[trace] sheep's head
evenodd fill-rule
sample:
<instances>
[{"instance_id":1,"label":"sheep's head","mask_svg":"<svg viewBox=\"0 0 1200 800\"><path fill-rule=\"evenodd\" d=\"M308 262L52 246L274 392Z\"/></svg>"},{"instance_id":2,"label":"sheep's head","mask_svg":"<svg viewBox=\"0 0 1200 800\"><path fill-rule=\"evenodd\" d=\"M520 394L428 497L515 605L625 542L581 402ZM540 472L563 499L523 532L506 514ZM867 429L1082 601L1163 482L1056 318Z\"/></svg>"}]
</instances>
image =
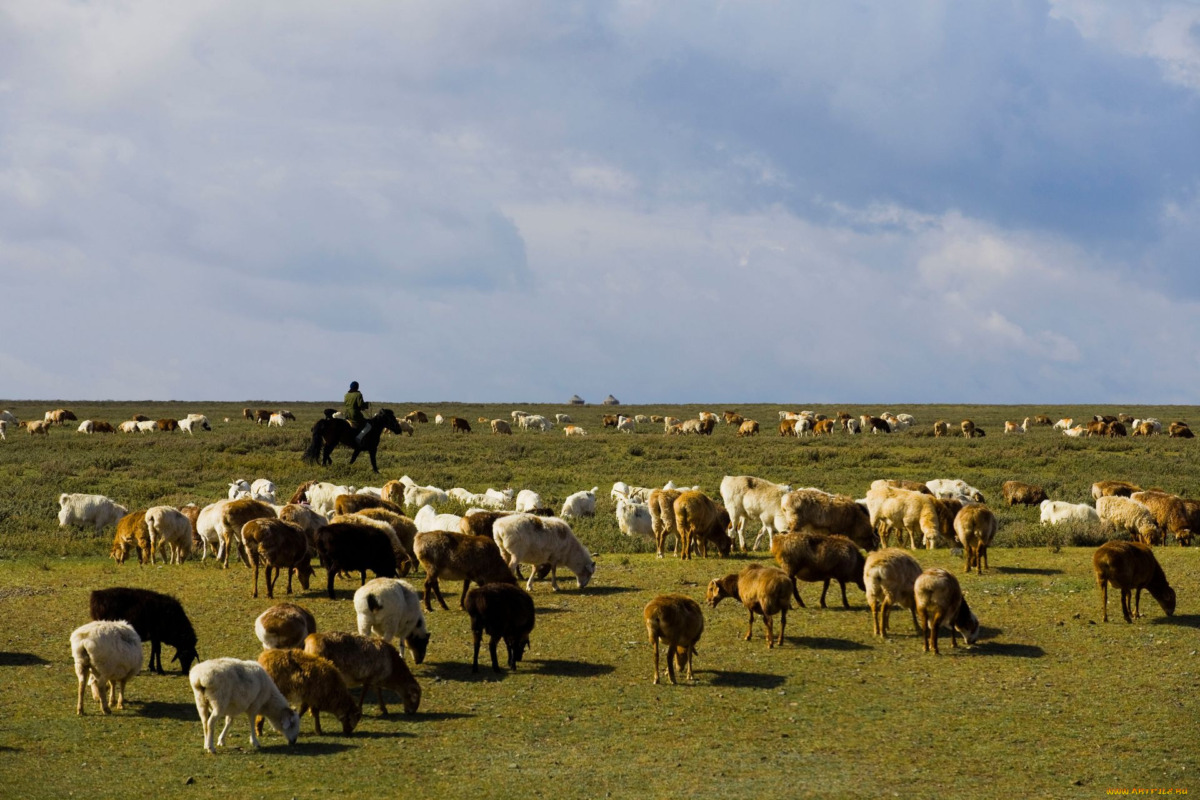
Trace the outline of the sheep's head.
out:
<instances>
[{"instance_id":1,"label":"sheep's head","mask_svg":"<svg viewBox=\"0 0 1200 800\"><path fill-rule=\"evenodd\" d=\"M429 632L425 630L422 632L415 632L404 639L405 643L408 648L412 650L415 663L419 664L423 663L430 638Z\"/></svg>"},{"instance_id":2,"label":"sheep's head","mask_svg":"<svg viewBox=\"0 0 1200 800\"><path fill-rule=\"evenodd\" d=\"M406 714L415 714L418 710L421 698L421 689L414 679L411 683L404 687L401 693L402 697L404 710Z\"/></svg>"},{"instance_id":3,"label":"sheep's head","mask_svg":"<svg viewBox=\"0 0 1200 800\"><path fill-rule=\"evenodd\" d=\"M283 714L280 720L280 725L276 728L286 739L289 745L295 744L299 734L299 717L296 710L288 707Z\"/></svg>"},{"instance_id":4,"label":"sheep's head","mask_svg":"<svg viewBox=\"0 0 1200 800\"><path fill-rule=\"evenodd\" d=\"M1161 594L1161 597L1156 597L1164 612L1169 616L1173 616L1176 608L1176 593L1174 589L1168 586Z\"/></svg>"},{"instance_id":5,"label":"sheep's head","mask_svg":"<svg viewBox=\"0 0 1200 800\"><path fill-rule=\"evenodd\" d=\"M306 558L301 560L297 568L297 578L301 586L304 590L308 590L310 586L310 579L316 573L309 560Z\"/></svg>"},{"instance_id":6,"label":"sheep's head","mask_svg":"<svg viewBox=\"0 0 1200 800\"><path fill-rule=\"evenodd\" d=\"M720 600L728 596L724 591L720 583L717 579L712 579L708 585L706 593L706 601L708 605L715 608Z\"/></svg>"},{"instance_id":7,"label":"sheep's head","mask_svg":"<svg viewBox=\"0 0 1200 800\"><path fill-rule=\"evenodd\" d=\"M595 561L591 561L577 574L578 587L582 590L587 586L595 572L596 566Z\"/></svg>"},{"instance_id":8,"label":"sheep's head","mask_svg":"<svg viewBox=\"0 0 1200 800\"><path fill-rule=\"evenodd\" d=\"M511 670L515 671L517 667L517 663L523 660L524 651L530 646L530 641L528 633L523 633L512 636L505 637L505 642L508 655L508 665Z\"/></svg>"},{"instance_id":9,"label":"sheep's head","mask_svg":"<svg viewBox=\"0 0 1200 800\"><path fill-rule=\"evenodd\" d=\"M192 664L200 659L194 646L179 646L172 661L180 663L182 673L186 675L189 671Z\"/></svg>"}]
</instances>

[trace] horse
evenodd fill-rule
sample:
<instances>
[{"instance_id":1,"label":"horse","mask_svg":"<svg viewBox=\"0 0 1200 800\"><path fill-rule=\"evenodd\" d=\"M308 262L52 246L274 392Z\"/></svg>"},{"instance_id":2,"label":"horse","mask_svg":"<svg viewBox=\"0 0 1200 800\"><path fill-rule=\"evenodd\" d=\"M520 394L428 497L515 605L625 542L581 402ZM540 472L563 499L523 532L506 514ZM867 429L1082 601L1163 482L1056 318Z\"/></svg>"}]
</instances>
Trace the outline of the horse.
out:
<instances>
[{"instance_id":1,"label":"horse","mask_svg":"<svg viewBox=\"0 0 1200 800\"><path fill-rule=\"evenodd\" d=\"M368 452L373 471L379 473L376 461L376 453L382 432L386 429L398 435L402 432L399 421L390 409L382 409L374 416L365 421L370 424L370 429L363 437L361 442L357 441L358 431L345 419L324 418L317 421L312 428L312 439L303 456L305 462L315 462L319 456L321 465L331 465L330 454L338 444L353 448L353 453L350 460L351 465L362 451Z\"/></svg>"}]
</instances>

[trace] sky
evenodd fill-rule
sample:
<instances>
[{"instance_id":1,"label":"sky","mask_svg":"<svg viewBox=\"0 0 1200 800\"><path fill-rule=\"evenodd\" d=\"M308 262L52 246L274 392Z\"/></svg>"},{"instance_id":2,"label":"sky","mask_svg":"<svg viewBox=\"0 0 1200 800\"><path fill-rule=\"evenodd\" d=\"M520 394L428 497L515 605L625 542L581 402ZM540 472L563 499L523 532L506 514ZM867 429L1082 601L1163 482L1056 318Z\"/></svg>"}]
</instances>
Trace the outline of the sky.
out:
<instances>
[{"instance_id":1,"label":"sky","mask_svg":"<svg viewBox=\"0 0 1200 800\"><path fill-rule=\"evenodd\" d=\"M570 0L318 2L9 0L0 3L0 299L0 398L96 400L338 400L355 379L369 401L598 402L611 393L624 403L1197 403L1200 376L1200 3L1189 0L1057 0L862 2Z\"/></svg>"}]
</instances>

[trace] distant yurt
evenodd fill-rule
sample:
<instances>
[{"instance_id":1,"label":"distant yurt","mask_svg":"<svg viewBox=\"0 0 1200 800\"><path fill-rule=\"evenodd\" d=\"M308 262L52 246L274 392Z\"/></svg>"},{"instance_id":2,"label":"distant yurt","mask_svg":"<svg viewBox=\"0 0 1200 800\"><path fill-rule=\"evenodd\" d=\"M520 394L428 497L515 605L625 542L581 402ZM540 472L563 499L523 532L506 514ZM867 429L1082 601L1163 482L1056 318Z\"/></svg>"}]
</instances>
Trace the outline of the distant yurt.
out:
<instances>
[{"instance_id":1,"label":"distant yurt","mask_svg":"<svg viewBox=\"0 0 1200 800\"><path fill-rule=\"evenodd\" d=\"M577 394L573 395L569 401L569 404L574 405L584 405L585 401Z\"/></svg>"},{"instance_id":2,"label":"distant yurt","mask_svg":"<svg viewBox=\"0 0 1200 800\"><path fill-rule=\"evenodd\" d=\"M613 406L620 405L620 403L614 396L610 394L605 399L602 404L608 406Z\"/></svg>"}]
</instances>

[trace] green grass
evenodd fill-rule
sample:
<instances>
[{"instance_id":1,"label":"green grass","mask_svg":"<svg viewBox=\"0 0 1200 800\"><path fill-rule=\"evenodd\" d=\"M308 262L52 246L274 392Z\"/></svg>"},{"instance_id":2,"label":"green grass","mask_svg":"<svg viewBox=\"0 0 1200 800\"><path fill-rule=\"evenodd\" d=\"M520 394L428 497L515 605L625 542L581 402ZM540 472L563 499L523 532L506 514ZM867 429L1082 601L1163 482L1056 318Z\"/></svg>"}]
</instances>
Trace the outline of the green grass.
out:
<instances>
[{"instance_id":1,"label":"green grass","mask_svg":"<svg viewBox=\"0 0 1200 800\"><path fill-rule=\"evenodd\" d=\"M240 404L112 404L65 404L78 414L120 422L138 409L155 417L207 412L215 427L212 433L92 436L56 429L47 440L12 431L0 450L0 749L0 783L6 796L199 794L229 796L367 796L392 788L422 796L789 796L1097 796L1107 788L1195 787L1200 606L1196 549L1164 548L1157 553L1179 597L1178 613L1169 620L1147 595L1141 621L1127 626L1110 599L1110 624L1101 623L1089 547L1053 549L1033 510L1000 504L999 485L1011 478L1043 484L1054 498L1083 502L1094 479L1123 478L1192 496L1200 465L1194 442L1165 440L1071 440L1043 428L1021 438L1000 436L1003 421L1035 413L1082 416L1107 409L904 407L923 424L970 417L989 431L988 438L939 440L918 433L796 442L773 434L741 441L722 425L711 438L602 432L599 408L420 404L431 414L502 417L512 408L568 412L594 435L584 440L537 434L453 436L444 426L420 425L414 438L385 438L377 478L339 449L329 470L298 461L318 406L289 404L302 422L279 431L240 420ZM403 474L440 486L535 488L555 504L575 490L600 485L599 515L574 527L597 556L598 572L589 589L533 587L539 615L530 651L516 674L470 673L470 630L461 611L433 611L428 661L413 669L425 691L419 715L381 718L373 701L355 737L314 736L307 717L296 747L269 732L259 753L248 750L245 720L235 720L225 752L205 757L191 693L183 677L142 674L128 686L129 708L104 719L91 699L84 719L74 715L75 682L67 642L70 630L87 620L87 592L103 585L143 586L179 595L197 627L201 657L257 655L252 621L270 602L251 599L249 571L191 562L179 567L116 566L106 558L109 538L58 530L56 497L60 491L104 492L132 507L218 499L232 478L271 477L285 494L310 477L375 485ZM617 531L607 493L612 481L697 483L713 494L722 475L743 473L861 495L877 477L960 477L983 490L1000 516L1001 532L988 575L961 576L961 561L945 550L917 553L922 564L956 571L985 630L978 647L925 655L905 613L893 613L892 638L874 640L861 591L848 589L853 609L814 609L815 587L800 589L810 607L792 612L785 646L767 651L760 622L747 644L743 609L729 600L707 612L694 686L653 685L641 609L654 594L678 590L700 599L709 578L740 568L744 560L659 561ZM327 601L315 590L298 595L325 630L353 629L352 582L338 582L339 600ZM1195 409L1129 409L1137 415L1190 419ZM740 408L773 430L777 406ZM1 404L24 418L60 404ZM700 407L627 409L690 416Z\"/></svg>"}]
</instances>

